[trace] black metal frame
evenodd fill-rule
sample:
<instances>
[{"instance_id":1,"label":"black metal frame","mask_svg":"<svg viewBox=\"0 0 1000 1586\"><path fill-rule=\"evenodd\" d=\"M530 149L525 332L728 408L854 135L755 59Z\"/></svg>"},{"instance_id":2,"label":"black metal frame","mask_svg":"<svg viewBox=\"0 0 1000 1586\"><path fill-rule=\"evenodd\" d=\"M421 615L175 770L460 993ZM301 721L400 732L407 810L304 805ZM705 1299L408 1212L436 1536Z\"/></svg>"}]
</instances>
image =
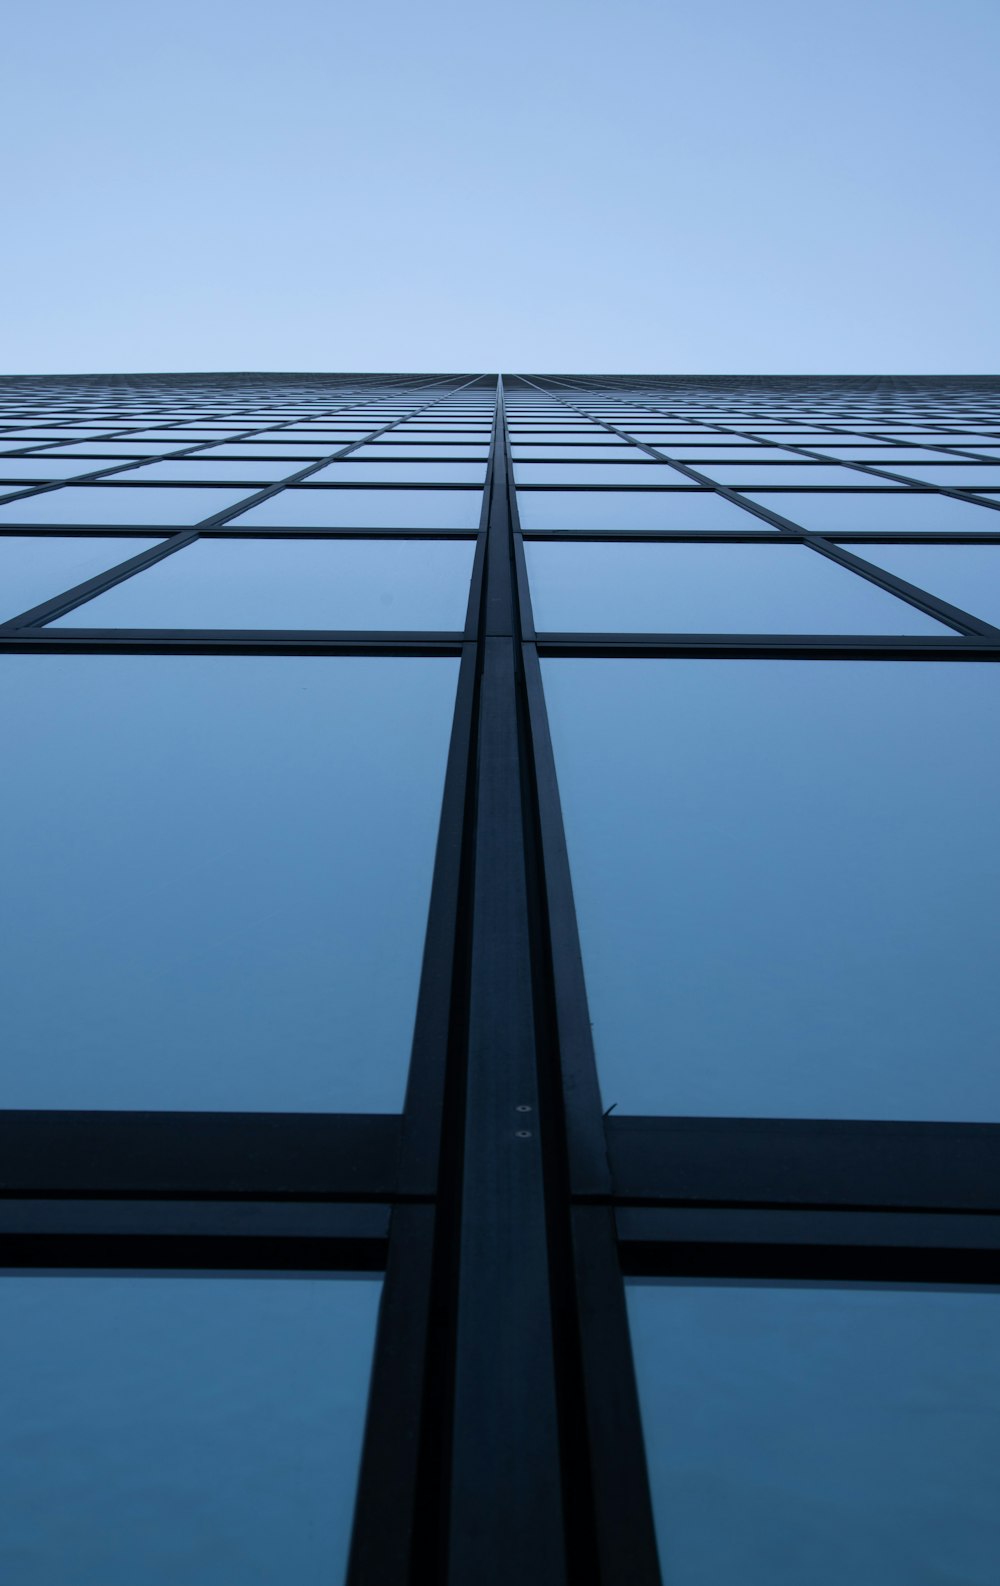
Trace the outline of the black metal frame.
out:
<instances>
[{"instance_id":1,"label":"black metal frame","mask_svg":"<svg viewBox=\"0 0 1000 1586\"><path fill-rule=\"evenodd\" d=\"M801 543L952 627L954 638L898 639L817 635L535 634L523 539L600 540L600 532L521 535L503 385L499 384L467 620L463 633L48 629L45 623L202 536L437 537L433 530L224 530L248 500L189 529L78 529L163 536L163 543L1 624L0 651L458 655L460 666L406 1102L401 1116L0 1112L0 1232L6 1265L386 1271L358 1494L349 1586L396 1586L429 1579L474 1585L656 1586L660 1576L622 1282L628 1274L995 1283L1000 1279L1000 1125L605 1117L598 1085L555 766L539 666L540 654L998 661L1000 629L863 561L862 535L816 535L755 504L750 509L780 532L614 534L622 538ZM997 382L660 381L517 376L507 388L587 420L663 461L670 452L594 412L636 403L679 423L695 399L726 395L763 408L838 392L845 411L854 400L996 398ZM123 389L169 414L174 393L206 391L217 404L307 391L324 417L351 397L387 406L397 392L400 416L304 465L290 481L463 393L493 389L487 377L138 377ZM50 392L59 381L0 381L0 396ZM737 493L678 463L690 482L746 505ZM79 380L72 392L121 392L120 381ZM296 419L247 427L244 436L294 427ZM75 532L18 527L7 519L1 533ZM274 494L287 480L254 491L253 503ZM998 528L967 537L1000 544ZM749 436L707 420L714 434Z\"/></svg>"}]
</instances>

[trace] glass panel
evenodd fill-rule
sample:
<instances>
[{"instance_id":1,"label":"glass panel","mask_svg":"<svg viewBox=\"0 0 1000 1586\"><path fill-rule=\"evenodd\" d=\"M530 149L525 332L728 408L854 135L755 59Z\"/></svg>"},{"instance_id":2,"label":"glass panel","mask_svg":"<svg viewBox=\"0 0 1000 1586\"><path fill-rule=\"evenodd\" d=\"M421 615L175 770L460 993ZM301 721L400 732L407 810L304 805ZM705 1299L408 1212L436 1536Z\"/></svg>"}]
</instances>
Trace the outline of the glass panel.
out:
<instances>
[{"instance_id":1,"label":"glass panel","mask_svg":"<svg viewBox=\"0 0 1000 1586\"><path fill-rule=\"evenodd\" d=\"M914 490L876 495L865 492L853 493L780 494L776 493L749 494L748 498L813 532L828 534L853 533L1000 533L1000 515L975 503L966 503L950 497L918 492Z\"/></svg>"},{"instance_id":2,"label":"glass panel","mask_svg":"<svg viewBox=\"0 0 1000 1586\"><path fill-rule=\"evenodd\" d=\"M0 621L5 621L81 583L159 542L155 540L126 537L104 538L0 535Z\"/></svg>"},{"instance_id":3,"label":"glass panel","mask_svg":"<svg viewBox=\"0 0 1000 1586\"><path fill-rule=\"evenodd\" d=\"M342 1581L346 1569L381 1282L377 1276L61 1272L0 1275L0 1349L4 1410L0 1455L3 1524L0 1528L0 1576L14 1586L55 1586L58 1582L116 1586L220 1586L221 1581L283 1586L290 1581Z\"/></svg>"},{"instance_id":4,"label":"glass panel","mask_svg":"<svg viewBox=\"0 0 1000 1586\"><path fill-rule=\"evenodd\" d=\"M242 441L205 448L196 455L207 458L237 458L256 457L301 459L300 467L329 455L337 449L337 445L301 442L293 443L259 443L255 441Z\"/></svg>"},{"instance_id":5,"label":"glass panel","mask_svg":"<svg viewBox=\"0 0 1000 1586\"><path fill-rule=\"evenodd\" d=\"M615 446L601 445L552 446L540 445L520 445L515 443L512 448L515 461L519 460L598 461L650 461L649 455L640 449L618 441Z\"/></svg>"},{"instance_id":6,"label":"glass panel","mask_svg":"<svg viewBox=\"0 0 1000 1586\"><path fill-rule=\"evenodd\" d=\"M460 630L464 627L474 550L472 541L314 540L287 539L219 540L200 540L73 611L53 625L74 627L380 629Z\"/></svg>"},{"instance_id":7,"label":"glass panel","mask_svg":"<svg viewBox=\"0 0 1000 1586\"><path fill-rule=\"evenodd\" d=\"M423 528L465 530L478 530L482 506L482 492L469 490L365 489L336 488L298 489L290 488L262 502L233 521L232 527L272 527Z\"/></svg>"},{"instance_id":8,"label":"glass panel","mask_svg":"<svg viewBox=\"0 0 1000 1586\"><path fill-rule=\"evenodd\" d=\"M943 1288L631 1280L626 1291L663 1577L678 1586L846 1586L993 1585L1000 1540L995 1474L1000 1458L1000 1300L996 1292Z\"/></svg>"},{"instance_id":9,"label":"glass panel","mask_svg":"<svg viewBox=\"0 0 1000 1586\"><path fill-rule=\"evenodd\" d=\"M192 525L232 506L246 493L238 490L110 486L67 486L0 507L0 522L63 525L137 524L150 525Z\"/></svg>"},{"instance_id":10,"label":"glass panel","mask_svg":"<svg viewBox=\"0 0 1000 1586\"><path fill-rule=\"evenodd\" d=\"M643 463L581 463L578 467L565 463L514 463L514 475L517 483L524 484L560 486L569 483L588 486L611 484L632 486L683 485L686 477L667 464L648 460Z\"/></svg>"},{"instance_id":11,"label":"glass panel","mask_svg":"<svg viewBox=\"0 0 1000 1586\"><path fill-rule=\"evenodd\" d=\"M923 460L932 460L945 461L946 454L916 447L904 447L893 449L876 445L848 447L836 447L824 445L822 449L825 453L843 457L845 461L853 461L888 467L892 464L903 462L919 462Z\"/></svg>"},{"instance_id":12,"label":"glass panel","mask_svg":"<svg viewBox=\"0 0 1000 1586\"><path fill-rule=\"evenodd\" d=\"M521 527L525 531L561 531L652 532L663 531L772 532L774 526L709 490L669 492L547 492L519 490L516 499Z\"/></svg>"},{"instance_id":13,"label":"glass panel","mask_svg":"<svg viewBox=\"0 0 1000 1586\"><path fill-rule=\"evenodd\" d=\"M0 955L0 1039L6 1056L0 1106L275 1111L397 1111L403 1100L458 663L452 658L46 655L2 656L0 687L6 767L3 874L18 908L10 913Z\"/></svg>"},{"instance_id":14,"label":"glass panel","mask_svg":"<svg viewBox=\"0 0 1000 1586\"><path fill-rule=\"evenodd\" d=\"M107 470L115 466L114 460L93 458L85 459L74 459L56 458L47 455L30 458L0 458L0 478L8 480L23 480L26 484L37 481L58 480Z\"/></svg>"},{"instance_id":15,"label":"glass panel","mask_svg":"<svg viewBox=\"0 0 1000 1586\"><path fill-rule=\"evenodd\" d=\"M475 461L488 459L489 446L469 443L462 438L432 443L422 436L406 442L379 442L361 446L350 456L364 461L377 459L387 461L398 458L436 461L440 457ZM484 477L484 470L479 468L475 476L477 481ZM396 477L396 470L387 477Z\"/></svg>"},{"instance_id":16,"label":"glass panel","mask_svg":"<svg viewBox=\"0 0 1000 1586\"><path fill-rule=\"evenodd\" d=\"M347 461L329 464L310 478L313 483L341 484L350 485L357 483L426 484L444 483L459 484L482 484L485 480L486 462L415 462L411 464L391 460L384 463Z\"/></svg>"},{"instance_id":17,"label":"glass panel","mask_svg":"<svg viewBox=\"0 0 1000 1586\"><path fill-rule=\"evenodd\" d=\"M1000 625L1000 545L952 544L925 543L913 545L856 545L851 548L866 560L951 603L988 622Z\"/></svg>"},{"instance_id":18,"label":"glass panel","mask_svg":"<svg viewBox=\"0 0 1000 1586\"><path fill-rule=\"evenodd\" d=\"M837 465L829 466L820 463L778 464L771 466L749 462L714 465L706 463L699 471L719 483L730 485L743 485L750 488L764 486L785 486L800 489L806 486L874 489L891 485L892 481L880 481L879 476Z\"/></svg>"},{"instance_id":19,"label":"glass panel","mask_svg":"<svg viewBox=\"0 0 1000 1586\"><path fill-rule=\"evenodd\" d=\"M978 464L974 462L958 463L953 462L946 464L932 464L913 467L900 463L893 466L895 471L915 480L943 488L972 490L1000 488L1000 470L994 465L986 463Z\"/></svg>"},{"instance_id":20,"label":"glass panel","mask_svg":"<svg viewBox=\"0 0 1000 1586\"><path fill-rule=\"evenodd\" d=\"M798 454L778 448L756 446L749 442L741 446L727 446L715 443L695 448L689 444L666 447L676 458L700 469L713 461L732 459L739 463L754 464L754 476L757 463L784 460L804 462Z\"/></svg>"},{"instance_id":21,"label":"glass panel","mask_svg":"<svg viewBox=\"0 0 1000 1586\"><path fill-rule=\"evenodd\" d=\"M60 446L54 450L53 455L68 456L115 457L128 458L175 451L184 445L183 441L153 441L116 438L112 440L98 441L90 440Z\"/></svg>"},{"instance_id":22,"label":"glass panel","mask_svg":"<svg viewBox=\"0 0 1000 1586\"><path fill-rule=\"evenodd\" d=\"M308 465L308 459L253 459L235 460L212 458L200 455L190 458L145 464L129 470L127 475L122 475L123 480L138 482L165 482L211 483L233 481L250 485L267 483L283 479Z\"/></svg>"},{"instance_id":23,"label":"glass panel","mask_svg":"<svg viewBox=\"0 0 1000 1586\"><path fill-rule=\"evenodd\" d=\"M1000 994L994 969L1000 949L995 811L1000 790L1000 676L995 666L883 661L548 659L543 668L574 882L596 1049L605 1101L624 1113L983 1121L1000 1119L1000 1073L995 1060Z\"/></svg>"},{"instance_id":24,"label":"glass panel","mask_svg":"<svg viewBox=\"0 0 1000 1586\"><path fill-rule=\"evenodd\" d=\"M953 631L803 545L672 543L564 543L528 541L525 546L535 624L540 631L806 633L949 634Z\"/></svg>"}]
</instances>

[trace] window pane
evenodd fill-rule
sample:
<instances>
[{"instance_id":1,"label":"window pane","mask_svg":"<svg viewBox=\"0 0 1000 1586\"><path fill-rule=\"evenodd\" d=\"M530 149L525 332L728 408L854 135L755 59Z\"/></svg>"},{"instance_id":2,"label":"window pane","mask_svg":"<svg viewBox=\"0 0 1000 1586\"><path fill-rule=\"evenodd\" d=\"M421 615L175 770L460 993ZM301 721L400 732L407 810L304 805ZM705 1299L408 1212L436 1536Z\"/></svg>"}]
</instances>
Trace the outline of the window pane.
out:
<instances>
[{"instance_id":1,"label":"window pane","mask_svg":"<svg viewBox=\"0 0 1000 1586\"><path fill-rule=\"evenodd\" d=\"M852 548L866 560L991 623L1000 625L1000 545L950 544L925 543L913 545L860 545Z\"/></svg>"},{"instance_id":2,"label":"window pane","mask_svg":"<svg viewBox=\"0 0 1000 1586\"><path fill-rule=\"evenodd\" d=\"M0 621L5 621L41 603L160 542L128 537L104 538L0 535Z\"/></svg>"},{"instance_id":3,"label":"window pane","mask_svg":"<svg viewBox=\"0 0 1000 1586\"><path fill-rule=\"evenodd\" d=\"M311 477L313 483L354 485L359 483L422 484L450 483L455 484L480 484L485 481L486 462L416 461L410 464L398 461L374 462L354 462L346 461L328 464Z\"/></svg>"},{"instance_id":4,"label":"window pane","mask_svg":"<svg viewBox=\"0 0 1000 1586\"><path fill-rule=\"evenodd\" d=\"M144 464L129 470L121 479L136 482L165 483L184 482L197 484L235 481L249 485L261 485L280 480L308 465L306 459L251 459L235 460L211 458L200 455L192 458Z\"/></svg>"},{"instance_id":5,"label":"window pane","mask_svg":"<svg viewBox=\"0 0 1000 1586\"><path fill-rule=\"evenodd\" d=\"M512 448L515 461L610 461L649 461L649 455L620 441L612 445L524 445L515 443Z\"/></svg>"},{"instance_id":6,"label":"window pane","mask_svg":"<svg viewBox=\"0 0 1000 1586\"><path fill-rule=\"evenodd\" d=\"M285 1586L288 1581L342 1581L346 1567L381 1281L378 1277L85 1273L8 1274L0 1278L0 1347L4 1410L0 1447L0 1576L14 1586L54 1586L58 1581L120 1586L217 1586L223 1581Z\"/></svg>"},{"instance_id":7,"label":"window pane","mask_svg":"<svg viewBox=\"0 0 1000 1586\"><path fill-rule=\"evenodd\" d=\"M77 627L379 629L461 630L464 626L474 550L472 541L228 540L200 540L69 613L55 625Z\"/></svg>"},{"instance_id":8,"label":"window pane","mask_svg":"<svg viewBox=\"0 0 1000 1586\"><path fill-rule=\"evenodd\" d=\"M1000 1075L995 1060L1000 997L994 970L1000 946L995 810L1000 790L998 668L930 662L549 659L543 665L604 1100L621 1111L692 1115L969 1120L1000 1120Z\"/></svg>"},{"instance_id":9,"label":"window pane","mask_svg":"<svg viewBox=\"0 0 1000 1586\"><path fill-rule=\"evenodd\" d=\"M968 490L993 489L1000 487L1000 470L994 464L958 463L948 463L923 465L914 467L903 464L894 465L894 471L916 480L943 488Z\"/></svg>"},{"instance_id":10,"label":"window pane","mask_svg":"<svg viewBox=\"0 0 1000 1586\"><path fill-rule=\"evenodd\" d=\"M945 634L953 631L802 545L674 543L562 543L530 541L525 544L535 625L540 631L809 633Z\"/></svg>"},{"instance_id":11,"label":"window pane","mask_svg":"<svg viewBox=\"0 0 1000 1586\"><path fill-rule=\"evenodd\" d=\"M718 464L707 463L699 470L715 481L729 485L753 487L760 486L784 486L800 488L807 486L828 486L870 489L893 484L888 480L880 481L878 476L835 465L811 464L804 461L800 464L777 464L770 466L757 462Z\"/></svg>"},{"instance_id":12,"label":"window pane","mask_svg":"<svg viewBox=\"0 0 1000 1586\"><path fill-rule=\"evenodd\" d=\"M997 1293L961 1289L641 1280L627 1284L628 1306L663 1575L677 1586L803 1586L938 1586L945 1582L993 1586L1000 1540L995 1474L1000 1458L1000 1341Z\"/></svg>"},{"instance_id":13,"label":"window pane","mask_svg":"<svg viewBox=\"0 0 1000 1586\"><path fill-rule=\"evenodd\" d=\"M853 533L1000 533L1000 514L974 503L966 503L951 497L913 491L900 491L879 495L868 493L776 493L748 494L748 498L813 532L828 534Z\"/></svg>"},{"instance_id":14,"label":"window pane","mask_svg":"<svg viewBox=\"0 0 1000 1586\"><path fill-rule=\"evenodd\" d=\"M33 483L58 480L106 470L115 466L114 459L82 458L71 459L39 456L30 458L0 458L0 478L7 480L20 480L24 483L10 488L24 488Z\"/></svg>"},{"instance_id":15,"label":"window pane","mask_svg":"<svg viewBox=\"0 0 1000 1586\"><path fill-rule=\"evenodd\" d=\"M473 490L361 489L298 489L290 488L266 500L233 521L233 527L264 527L432 528L463 530L478 530L482 505L482 492Z\"/></svg>"},{"instance_id":16,"label":"window pane","mask_svg":"<svg viewBox=\"0 0 1000 1586\"><path fill-rule=\"evenodd\" d=\"M453 658L48 655L3 656L0 681L6 771L3 869L17 909L10 913L0 954L0 1035L6 1056L0 1107L396 1111L402 1106L458 664Z\"/></svg>"},{"instance_id":17,"label":"window pane","mask_svg":"<svg viewBox=\"0 0 1000 1586\"><path fill-rule=\"evenodd\" d=\"M95 486L67 486L0 506L0 522L64 525L138 524L161 525L192 525L234 505L248 492L239 490L141 487Z\"/></svg>"},{"instance_id":18,"label":"window pane","mask_svg":"<svg viewBox=\"0 0 1000 1586\"><path fill-rule=\"evenodd\" d=\"M160 442L129 438L99 441L89 440L60 446L54 450L53 455L67 456L87 456L97 458L119 457L123 460L169 452L177 450L184 443L170 440Z\"/></svg>"},{"instance_id":19,"label":"window pane","mask_svg":"<svg viewBox=\"0 0 1000 1586\"><path fill-rule=\"evenodd\" d=\"M205 447L197 456L207 458L244 458L248 457L283 458L299 459L299 468L327 456L338 449L338 443L291 442L287 443L262 443L255 441L238 441L223 445Z\"/></svg>"},{"instance_id":20,"label":"window pane","mask_svg":"<svg viewBox=\"0 0 1000 1586\"><path fill-rule=\"evenodd\" d=\"M658 532L663 531L773 532L772 525L711 491L643 492L602 491L549 492L518 490L517 502L520 525L525 532L584 531Z\"/></svg>"},{"instance_id":21,"label":"window pane","mask_svg":"<svg viewBox=\"0 0 1000 1586\"><path fill-rule=\"evenodd\" d=\"M642 463L613 462L581 463L578 467L568 463L544 463L514 462L515 479L519 484L548 485L556 486L570 483L588 486L613 484L632 486L682 485L689 480L668 464L648 460Z\"/></svg>"},{"instance_id":22,"label":"window pane","mask_svg":"<svg viewBox=\"0 0 1000 1586\"><path fill-rule=\"evenodd\" d=\"M476 462L488 459L488 445L469 444L462 436L450 440L432 442L422 435L405 442L377 442L359 447L350 457L364 461L391 461L398 458L435 462L442 458ZM485 468L478 468L474 476L477 481L484 477ZM384 477L394 478L400 473L397 469Z\"/></svg>"}]
</instances>

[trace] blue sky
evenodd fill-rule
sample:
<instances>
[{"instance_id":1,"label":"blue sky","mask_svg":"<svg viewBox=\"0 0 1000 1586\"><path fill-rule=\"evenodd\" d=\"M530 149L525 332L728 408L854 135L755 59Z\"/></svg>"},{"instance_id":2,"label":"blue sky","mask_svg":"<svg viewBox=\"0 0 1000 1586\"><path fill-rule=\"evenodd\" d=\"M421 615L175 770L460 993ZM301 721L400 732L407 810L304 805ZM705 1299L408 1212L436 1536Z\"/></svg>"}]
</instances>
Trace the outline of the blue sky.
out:
<instances>
[{"instance_id":1,"label":"blue sky","mask_svg":"<svg viewBox=\"0 0 1000 1586\"><path fill-rule=\"evenodd\" d=\"M743 372L993 372L1000 364L997 300L998 0L845 0L824 8L793 0L617 0L512 0L494 8L447 0L348 6L324 0L176 0L162 9L124 0L38 0L7 18L5 90L0 116L6 151L0 366L3 372L241 369Z\"/></svg>"}]
</instances>

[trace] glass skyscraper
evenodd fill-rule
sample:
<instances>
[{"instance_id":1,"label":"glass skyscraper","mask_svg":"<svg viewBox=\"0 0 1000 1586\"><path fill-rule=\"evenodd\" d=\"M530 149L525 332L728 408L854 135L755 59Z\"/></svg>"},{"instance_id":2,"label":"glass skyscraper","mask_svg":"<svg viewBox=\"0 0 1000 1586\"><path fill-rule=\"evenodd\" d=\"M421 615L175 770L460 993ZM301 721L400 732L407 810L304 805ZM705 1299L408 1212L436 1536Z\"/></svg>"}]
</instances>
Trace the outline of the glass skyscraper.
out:
<instances>
[{"instance_id":1,"label":"glass skyscraper","mask_svg":"<svg viewBox=\"0 0 1000 1586\"><path fill-rule=\"evenodd\" d=\"M0 1574L7 1586L395 1586L436 1580L451 1586L994 1586L1000 1545L1000 1301L999 801L1000 383L998 379L292 375L15 377L0 381L0 690L5 748L0 1110L3 1236Z\"/></svg>"}]
</instances>

